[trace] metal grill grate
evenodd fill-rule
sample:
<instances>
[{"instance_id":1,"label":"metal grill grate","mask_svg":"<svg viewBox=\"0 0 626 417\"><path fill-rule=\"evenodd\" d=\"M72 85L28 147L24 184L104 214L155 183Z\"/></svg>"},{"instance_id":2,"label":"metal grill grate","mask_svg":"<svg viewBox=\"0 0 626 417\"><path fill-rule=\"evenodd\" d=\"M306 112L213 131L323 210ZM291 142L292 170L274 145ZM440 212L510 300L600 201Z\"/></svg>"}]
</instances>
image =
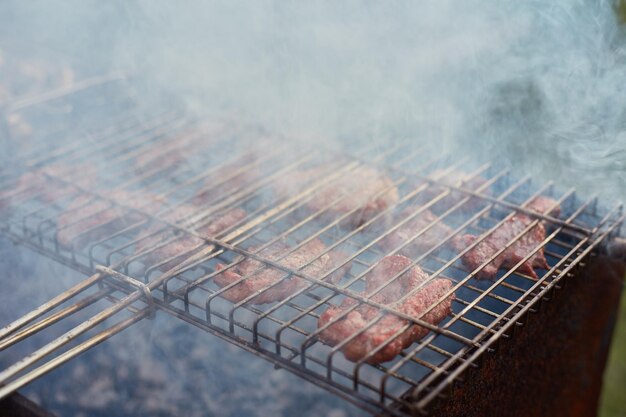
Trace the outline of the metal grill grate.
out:
<instances>
[{"instance_id":1,"label":"metal grill grate","mask_svg":"<svg viewBox=\"0 0 626 417\"><path fill-rule=\"evenodd\" d=\"M39 181L14 189L16 174L5 175L0 192L2 232L18 242L91 276L55 299L0 331L0 351L106 297L113 303L98 314L0 374L0 398L159 309L229 341L339 395L372 412L426 412L428 404L469 367L500 338L507 337L520 318L563 282L601 243L618 232L623 218L621 205L605 211L594 198L582 201L573 190L560 191L550 183L536 185L529 176L519 179L497 164L478 165L462 157L438 154L437 150L400 141L381 147L363 142L347 149L294 146L289 138L275 138L258 129L227 123L209 125L175 111L152 113L142 110L132 114L152 114L141 119L124 112L108 116L93 132L56 146L42 140L13 164L32 171L61 165L65 168L43 171ZM366 363L384 344L356 363L346 360L340 350L357 335L332 348L320 342L317 322L323 311L347 298L380 310L405 319L407 323L396 335L416 324L430 331L390 362L374 365ZM432 277L449 279L454 287L416 318L363 296L364 279L384 256L400 253L442 223L451 228L436 244L410 258ZM329 213L348 196L341 193L314 211L303 209L318 191L349 176L360 175L362 167L374 167L392 179L387 188L378 191L380 196L397 187L400 200L352 229L345 224L359 209L329 217ZM221 288L215 282L219 263L232 270L242 263L242 256L283 274L284 279L302 278L307 285L276 302L256 306L255 298L277 286L276 282L234 304L223 295L248 277ZM476 270L467 271L460 258L518 212L532 216L532 222ZM479 270L541 223L547 223L547 237L510 270L500 270L494 280L476 279ZM337 285L306 272L306 266L333 250L343 257L326 276L350 263L350 272ZM409 240L389 250L379 244L393 232L432 208L437 218L413 234ZM213 215L236 206L247 214L214 237L206 237L196 228ZM280 260L315 239L323 241L326 250L296 269L286 266ZM102 224L82 228L71 245L59 243L59 234L91 217L115 210L104 234ZM161 247L186 237L200 238L202 242L159 262L146 262ZM559 218L532 212L524 206L540 195L553 198L561 208ZM286 195L276 192L276 183L314 167L325 167ZM538 278L515 270L539 251L544 250L550 269L536 269ZM453 293L452 313L438 324L429 323L424 316ZM460 252L451 249L449 243L466 232L481 237ZM135 205L114 195L121 189L134 196L150 192L152 198ZM174 211L202 195L202 207L173 219ZM280 241L289 247L279 258L266 256L263 250ZM146 231L165 238L137 253ZM112 317L116 322L101 332L95 326ZM84 216L84 209L98 204L99 209ZM365 327L372 328L384 315L380 314ZM90 106L95 119L101 107ZM72 220L59 225L63 213ZM85 341L79 336L94 333ZM77 100L74 96L54 100ZM29 369L46 358L45 364ZM67 132L67 127L49 134Z\"/></svg>"}]
</instances>

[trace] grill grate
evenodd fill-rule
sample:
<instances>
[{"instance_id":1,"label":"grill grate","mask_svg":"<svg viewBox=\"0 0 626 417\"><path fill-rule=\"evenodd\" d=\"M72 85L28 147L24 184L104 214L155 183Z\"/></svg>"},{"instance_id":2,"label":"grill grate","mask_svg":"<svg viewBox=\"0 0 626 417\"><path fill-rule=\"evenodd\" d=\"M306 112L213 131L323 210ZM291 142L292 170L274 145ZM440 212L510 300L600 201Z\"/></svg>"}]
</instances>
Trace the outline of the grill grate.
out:
<instances>
[{"instance_id":1,"label":"grill grate","mask_svg":"<svg viewBox=\"0 0 626 417\"><path fill-rule=\"evenodd\" d=\"M373 412L385 411L394 414L425 412L429 403L469 367L476 367L481 354L503 337L554 288L559 286L600 244L619 231L623 218L621 204L607 210L599 206L596 198L582 199L572 190L560 191L551 183L536 185L529 176L519 179L497 164L477 164L463 157L439 154L432 146L417 146L401 141L382 147L364 142L348 149L295 146L288 138L274 137L261 130L228 122L210 125L176 111L140 111L132 114L152 114L140 119L123 111L95 124L96 130L56 147L43 139L25 154L18 152L13 165L34 170L61 164L67 168L44 173L45 185L10 190L16 175L5 175L1 188L2 232L14 240L92 277L0 331L0 351L106 297L112 303L100 313L0 374L0 398L159 309L242 347ZM355 363L346 360L339 350L357 335L332 348L320 342L317 322L322 311L346 298L403 318L409 323L427 328L429 333L390 362L374 365L366 363L379 349ZM442 222L451 230L433 246L410 259L430 275L451 280L453 288L416 318L362 296L365 276L387 255L397 254ZM534 277L512 270L500 270L495 280L480 280L462 265L460 257L516 213L527 213L534 221L505 246L503 252L541 221L549 224L545 239L518 266L543 249L550 267ZM355 228L344 227L352 212L331 218L326 214L347 195L338 195L315 212L301 210L319 190L350 175L357 175L363 167L376 167L391 178L390 188L379 190L382 196L395 186L399 191L399 202ZM234 304L223 296L240 281L221 288L214 283L218 262L230 270L242 262L241 255L282 273L285 279L302 278L308 285L276 303L254 305L256 293ZM294 270L261 251L277 242L287 242L291 249L280 256L286 256L314 239L320 239L326 246L324 253L340 251L343 257L333 271L351 262L351 272L337 285L305 273L306 265ZM92 230L84 229L69 248L59 242L59 234L84 221L80 207L68 208L71 202L84 198L84 206L103 203L93 216L114 209L123 220L96 238L87 239ZM413 234L410 240L391 250L381 250L381 240L429 209L437 210L437 219ZM244 208L247 215L216 236L207 238L196 227L216 212L233 207ZM146 260L154 251L182 237L198 237L204 241L188 251L183 262L171 267L181 253L151 265ZM286 197L275 193L275 183L316 165L328 168ZM524 207L537 196L551 196L562 208L558 217L533 213ZM422 317L453 293L452 314L435 326ZM114 190L124 190L133 196L150 191L162 205L156 209L152 199L135 206L114 196ZM457 236L467 233L482 237L458 254L447 246ZM172 222L173 210L192 201L202 192L203 206ZM167 238L137 254L136 248L146 237L138 232L148 230ZM111 318L118 320L101 332L95 326ZM69 212L71 221L60 226L58 219ZM34 370L27 370L44 357L49 361ZM91 184L89 167L94 167L97 184ZM82 111L100 114L99 104ZM88 332L96 333L85 341L79 337ZM60 135L68 128L43 133ZM184 153L184 161L176 160L176 152ZM78 100L74 95L54 100ZM374 326L383 314L366 325ZM463 182L453 179L462 172Z\"/></svg>"}]
</instances>

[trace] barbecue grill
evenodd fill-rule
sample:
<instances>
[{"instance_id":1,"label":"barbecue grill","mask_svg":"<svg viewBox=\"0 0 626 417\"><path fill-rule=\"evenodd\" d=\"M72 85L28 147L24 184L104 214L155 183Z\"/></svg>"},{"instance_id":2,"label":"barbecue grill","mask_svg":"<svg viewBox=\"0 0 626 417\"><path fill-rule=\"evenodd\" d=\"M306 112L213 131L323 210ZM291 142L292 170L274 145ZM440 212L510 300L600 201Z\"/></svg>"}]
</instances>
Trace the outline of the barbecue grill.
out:
<instances>
[{"instance_id":1,"label":"barbecue grill","mask_svg":"<svg viewBox=\"0 0 626 417\"><path fill-rule=\"evenodd\" d=\"M433 146L399 140L382 145L366 142L320 147L223 117L215 124L181 109L155 109L142 103L121 75L90 80L36 98L13 103L5 112L19 112L26 119L46 120L45 129L35 131L26 150L7 133L12 154L1 178L2 203L1 232L15 242L84 274L85 279L0 330L0 352L42 332L51 341L0 372L0 399L8 395L136 323L166 313L235 345L341 397L370 412L391 415L484 415L514 409L516 414L543 414L593 415L624 269L620 231L624 217L621 204L606 206L597 200L511 172L502 164L442 154ZM423 319L436 303L417 318L363 296L363 278L386 255L399 253L410 241L390 251L380 250L379 241L428 209L442 206L436 220L410 238L416 240L441 221L453 230L435 246L411 260L431 276L450 279L454 286L438 303L453 293L452 314L437 325ZM382 346L357 362L346 361L340 349L357 335L332 348L320 342L317 321L324 310L348 298L428 329L429 333L389 363L371 364L367 362ZM323 214L347 196L339 195L316 213L301 210L318 190L365 167L374 167L388 175L401 194L398 202L352 230L342 222L354 212L330 219ZM220 288L214 282L218 262L231 269L243 259L252 259L290 279L303 278L308 286L272 304L256 305L252 301L256 294L233 304L223 294L236 284ZM351 272L337 284L307 274L304 266L294 270L262 254L262 248L279 241L288 242L294 250L316 237L345 256L335 270L351 262ZM87 227L70 246L59 243L59 232L82 220L78 208L71 223L59 224L58 219L78 197L103 204L100 211L115 210L121 219L110 232L90 240ZM518 212L532 217L532 223L475 271L466 270L460 257ZM477 272L542 221L547 225L546 239L512 269L500 271L494 280L477 280ZM218 211L235 207L244 208L247 216L213 238L199 233L196 226ZM322 164L331 168L287 196L276 196L272 185L298 171ZM193 236L204 242L185 253L147 265L146 255L183 236ZM184 221L172 221L168 213L197 196L200 191L210 196L203 209L188 214ZM149 200L138 207L111 196L114 189L137 195L148 190L165 204L156 210ZM537 214L525 206L539 195L552 197L561 207L560 215ZM550 266L533 277L515 270L542 248ZM66 332L54 333L55 326L97 303L102 309ZM147 228L168 236L162 243L137 254L135 250ZM467 232L481 237L461 253L450 250L448 243ZM12 188L21 174L44 171L42 182L22 188ZM75 134L67 127L78 120L89 135ZM90 170L75 167L95 167L97 186L89 184ZM183 164L170 159L177 151L186 155ZM138 158L150 155L142 169L137 169ZM409 207L412 211L404 218L393 217ZM55 111L71 105L71 115ZM53 139L69 135L73 138L57 141Z\"/></svg>"}]
</instances>

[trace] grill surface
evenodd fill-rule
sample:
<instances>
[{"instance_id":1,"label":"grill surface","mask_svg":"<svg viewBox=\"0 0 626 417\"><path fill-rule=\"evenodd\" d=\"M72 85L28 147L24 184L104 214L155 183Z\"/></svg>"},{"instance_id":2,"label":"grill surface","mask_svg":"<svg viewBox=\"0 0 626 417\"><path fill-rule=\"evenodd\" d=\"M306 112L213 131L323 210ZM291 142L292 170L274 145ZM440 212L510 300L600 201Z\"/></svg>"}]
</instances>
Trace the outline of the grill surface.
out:
<instances>
[{"instance_id":1,"label":"grill surface","mask_svg":"<svg viewBox=\"0 0 626 417\"><path fill-rule=\"evenodd\" d=\"M124 84L122 96L109 93L120 87L115 80L45 101L53 110L72 104L73 110L57 124L47 122L45 131L34 134L28 151L22 151L15 140L11 170L4 170L0 190L6 192L22 172L60 165L67 168L46 174L45 186L6 193L0 219L3 233L20 243L90 276L71 290L0 331L0 351L106 297L111 303L106 309L23 360L0 373L0 397L7 394L156 311L168 313L254 353L371 411L395 414L426 412L428 405L501 338L507 336L525 313L537 309L544 295L567 280L583 260L619 231L623 218L621 204L606 210L594 198L582 199L572 190L561 191L551 183L536 183L529 177L518 178L498 164L480 164L457 155L441 155L434 146L418 146L406 140L382 144L352 142L349 147L303 146L302 141L273 136L257 128L226 121L212 125L179 111L154 111L137 105ZM408 243L386 252L378 245L382 239L425 210L441 206L437 219L412 237L415 241L442 221L453 229L438 244L411 260L430 275L450 279L454 284L448 295L455 293L451 315L435 326L418 317L410 317L360 295L364 277L386 255L399 253ZM375 366L365 363L376 351L356 364L345 360L339 346L329 347L318 341L317 319L328 306L337 305L347 297L375 307L427 328L431 332L392 361ZM501 269L494 281L475 279L478 270L466 271L459 258L517 212L529 214L535 221L501 250L512 245L541 220L548 224L546 238L533 252L544 249L550 270L538 270L538 278ZM400 193L399 202L357 228L344 228L344 220L355 213L332 218L324 215L347 196L338 195L315 214L301 210L320 188L358 172L361 167L376 167L390 177ZM233 304L222 296L231 287L219 288L214 282L218 262L231 268L240 262L239 255L259 261L289 277L301 277L309 286L278 302L259 306L251 303L253 296ZM335 270L351 262L351 273L334 285L282 264L263 255L262 248L277 242L287 242L293 251L315 238L322 239L328 251L339 250L345 257ZM70 225L56 222L72 200L84 196L103 203L102 211L113 208L132 220L112 228L112 232L71 248L59 244L58 233ZM142 238L137 233L150 227L157 233L200 237L206 243L182 263L165 272L172 258L147 266L144 259L159 245L137 255L135 248ZM247 216L214 238L203 237L193 226L224 208L244 208ZM285 197L273 193L273 184L302 170L323 164L331 168ZM562 206L559 218L532 213L523 207L538 195L549 196ZM201 191L210 196L201 210L189 213L186 221L170 222L167 213L191 200ZM134 196L147 190L165 204L156 210L148 201L137 207L113 198L112 190L122 189ZM455 237L467 233L482 237L459 254L446 247ZM16 107L26 119L44 117L47 107L24 103ZM80 133L56 146L54 139L68 133L69 119ZM93 185L85 185L92 169L99 180ZM173 160L176 150L186 157L180 164ZM458 172L465 176L465 182L450 182ZM470 188L473 179L482 179L480 188ZM45 358L48 362L32 370L32 365ZM140 170L138 160L151 155ZM394 216L409 209L407 218ZM71 221L80 222L80 209ZM107 330L95 327L106 320ZM104 89L107 99L96 99Z\"/></svg>"}]
</instances>

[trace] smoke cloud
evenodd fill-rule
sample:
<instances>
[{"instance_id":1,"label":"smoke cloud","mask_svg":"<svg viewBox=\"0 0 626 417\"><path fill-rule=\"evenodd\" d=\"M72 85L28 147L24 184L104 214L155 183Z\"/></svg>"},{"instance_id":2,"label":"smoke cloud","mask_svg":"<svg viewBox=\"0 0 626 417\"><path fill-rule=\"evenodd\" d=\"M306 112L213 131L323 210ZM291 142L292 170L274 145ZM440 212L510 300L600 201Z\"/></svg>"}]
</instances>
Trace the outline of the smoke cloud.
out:
<instances>
[{"instance_id":1,"label":"smoke cloud","mask_svg":"<svg viewBox=\"0 0 626 417\"><path fill-rule=\"evenodd\" d=\"M179 2L138 0L133 2L97 2L67 1L53 7L48 2L9 2L3 6L7 22L1 33L3 42L63 55L87 72L123 70L157 90L165 89L205 112L237 114L246 120L299 136L331 139L360 137L383 143L397 136L446 145L447 150L468 149L484 159L501 159L521 169L587 190L604 183L605 194L618 195L625 182L626 117L623 105L626 100L626 70L623 36L612 1L497 2L493 1L379 2L357 1L333 2L289 2L263 1L244 5L231 2Z\"/></svg>"},{"instance_id":2,"label":"smoke cloud","mask_svg":"<svg viewBox=\"0 0 626 417\"><path fill-rule=\"evenodd\" d=\"M435 142L440 150L463 153L485 161L497 161L513 167L518 174L530 173L541 181L551 179L563 187L573 186L585 193L598 193L605 199L626 199L626 50L615 2L606 0L456 1L343 1L297 2L271 1L243 2L190 0L182 3L164 0L100 1L67 0L62 2L12 0L0 3L0 79L13 57L29 55L51 62L64 61L75 69L75 79L122 70L147 91L169 93L193 111L215 117L227 114L309 142L313 137L323 142L349 144L356 139L365 139L384 147L389 141L408 138L418 144ZM200 364L212 358L198 354ZM155 95L144 95L142 100L153 100ZM212 360L221 361L221 351Z\"/></svg>"}]
</instances>

